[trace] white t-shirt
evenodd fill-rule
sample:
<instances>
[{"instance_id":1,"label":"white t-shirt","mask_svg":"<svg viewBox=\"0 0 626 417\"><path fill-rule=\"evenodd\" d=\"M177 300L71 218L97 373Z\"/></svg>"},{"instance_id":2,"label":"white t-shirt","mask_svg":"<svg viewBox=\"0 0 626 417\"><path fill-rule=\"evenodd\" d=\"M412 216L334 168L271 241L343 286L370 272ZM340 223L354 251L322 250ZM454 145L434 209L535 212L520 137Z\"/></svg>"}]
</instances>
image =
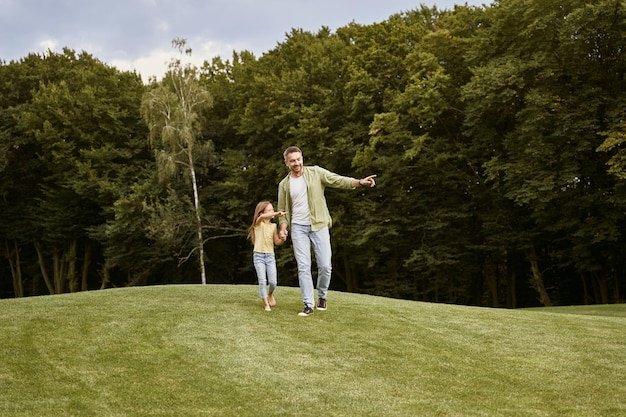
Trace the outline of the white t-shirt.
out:
<instances>
[{"instance_id":1,"label":"white t-shirt","mask_svg":"<svg viewBox=\"0 0 626 417\"><path fill-rule=\"evenodd\" d=\"M311 225L310 214L310 210L308 202L307 189L307 185L303 175L297 178L290 177L289 187L291 196L292 204L291 222L295 224L307 226Z\"/></svg>"}]
</instances>

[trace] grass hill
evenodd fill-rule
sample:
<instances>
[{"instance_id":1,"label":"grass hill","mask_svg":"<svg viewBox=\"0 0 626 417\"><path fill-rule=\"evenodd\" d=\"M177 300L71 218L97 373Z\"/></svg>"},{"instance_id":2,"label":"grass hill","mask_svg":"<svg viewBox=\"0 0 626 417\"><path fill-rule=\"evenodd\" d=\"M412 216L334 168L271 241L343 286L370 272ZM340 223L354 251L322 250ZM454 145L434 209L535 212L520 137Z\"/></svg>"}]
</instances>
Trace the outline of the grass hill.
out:
<instances>
[{"instance_id":1,"label":"grass hill","mask_svg":"<svg viewBox=\"0 0 626 417\"><path fill-rule=\"evenodd\" d=\"M184 285L117 289L0 301L0 416L95 416L334 416L626 416L626 305L509 310L425 303L338 292L329 293L329 310L300 318L301 302L299 289L280 287L276 293L278 304L271 313L263 311L256 286Z\"/></svg>"}]
</instances>

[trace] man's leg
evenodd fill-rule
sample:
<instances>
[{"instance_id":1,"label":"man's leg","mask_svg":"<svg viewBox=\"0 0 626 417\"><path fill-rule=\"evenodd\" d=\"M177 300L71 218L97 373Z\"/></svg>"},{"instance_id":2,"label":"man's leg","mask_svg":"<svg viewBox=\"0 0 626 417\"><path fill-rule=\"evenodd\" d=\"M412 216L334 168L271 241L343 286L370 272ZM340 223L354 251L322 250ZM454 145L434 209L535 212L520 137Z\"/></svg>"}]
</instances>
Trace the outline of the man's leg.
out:
<instances>
[{"instance_id":1,"label":"man's leg","mask_svg":"<svg viewBox=\"0 0 626 417\"><path fill-rule=\"evenodd\" d=\"M316 232L311 232L311 239L315 254L318 271L317 283L318 297L324 299L326 299L331 280L332 266L332 252L329 229L326 227Z\"/></svg>"},{"instance_id":2,"label":"man's leg","mask_svg":"<svg viewBox=\"0 0 626 417\"><path fill-rule=\"evenodd\" d=\"M310 230L310 226L305 226L293 224L291 231L291 239L298 270L298 279L304 304L312 309L314 305L314 289L311 271L311 242L309 236Z\"/></svg>"}]
</instances>

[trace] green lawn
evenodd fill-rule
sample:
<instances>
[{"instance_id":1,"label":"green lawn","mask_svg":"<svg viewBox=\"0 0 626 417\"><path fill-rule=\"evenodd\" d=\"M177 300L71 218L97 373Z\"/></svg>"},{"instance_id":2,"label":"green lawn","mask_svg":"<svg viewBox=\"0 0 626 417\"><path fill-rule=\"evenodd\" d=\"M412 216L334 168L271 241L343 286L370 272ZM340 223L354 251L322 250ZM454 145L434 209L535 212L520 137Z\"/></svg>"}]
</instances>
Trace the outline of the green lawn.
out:
<instances>
[{"instance_id":1,"label":"green lawn","mask_svg":"<svg viewBox=\"0 0 626 417\"><path fill-rule=\"evenodd\" d=\"M118 289L0 301L0 416L99 416L593 416L626 416L626 305L507 310L424 303L337 292L329 293L329 309L309 317L296 316L302 305L298 288L279 287L276 293L279 305L270 313L263 311L256 286L184 285Z\"/></svg>"}]
</instances>

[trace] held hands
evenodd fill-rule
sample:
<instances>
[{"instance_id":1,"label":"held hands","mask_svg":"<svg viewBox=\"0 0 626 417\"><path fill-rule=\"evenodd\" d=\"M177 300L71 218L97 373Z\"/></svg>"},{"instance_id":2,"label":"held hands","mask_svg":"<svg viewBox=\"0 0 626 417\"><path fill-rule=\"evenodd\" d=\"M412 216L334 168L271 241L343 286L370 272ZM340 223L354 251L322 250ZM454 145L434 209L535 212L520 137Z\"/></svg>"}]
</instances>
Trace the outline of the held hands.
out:
<instances>
[{"instance_id":1,"label":"held hands","mask_svg":"<svg viewBox=\"0 0 626 417\"><path fill-rule=\"evenodd\" d=\"M286 241L287 239L288 233L287 229L281 229L279 233L279 237L282 241Z\"/></svg>"}]
</instances>

